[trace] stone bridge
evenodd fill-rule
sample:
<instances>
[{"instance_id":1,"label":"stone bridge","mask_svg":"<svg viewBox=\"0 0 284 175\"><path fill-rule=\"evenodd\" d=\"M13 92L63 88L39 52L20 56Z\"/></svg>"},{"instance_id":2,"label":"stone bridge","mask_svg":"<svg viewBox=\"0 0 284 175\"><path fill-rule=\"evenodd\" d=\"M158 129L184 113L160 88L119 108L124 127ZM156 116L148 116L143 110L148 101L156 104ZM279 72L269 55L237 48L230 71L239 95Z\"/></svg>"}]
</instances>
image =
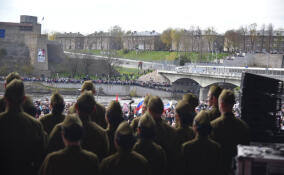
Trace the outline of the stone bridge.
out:
<instances>
[{"instance_id":1,"label":"stone bridge","mask_svg":"<svg viewBox=\"0 0 284 175\"><path fill-rule=\"evenodd\" d=\"M202 73L180 73L176 71L163 71L159 70L158 73L164 77L169 80L170 83L174 85L176 81L177 82L181 80L186 79L192 80L197 83L200 87L199 94L199 99L203 101L206 100L208 91L211 84L229 84L232 86L230 87L240 86L241 78L240 76L237 76L233 74L222 74ZM182 89L188 88L189 87L183 86L179 87ZM192 92L196 94L197 92L192 87L193 91Z\"/></svg>"},{"instance_id":2,"label":"stone bridge","mask_svg":"<svg viewBox=\"0 0 284 175\"><path fill-rule=\"evenodd\" d=\"M222 74L224 75L218 74L216 75L208 73L209 74L203 73L179 73L175 71L158 71L159 75L160 74L169 80L171 84L180 79L189 79L193 80L198 83L201 87L207 87L213 84L218 83L227 83L232 84L236 86L240 86L240 82L241 78L240 76L236 76L228 74Z\"/></svg>"}]
</instances>

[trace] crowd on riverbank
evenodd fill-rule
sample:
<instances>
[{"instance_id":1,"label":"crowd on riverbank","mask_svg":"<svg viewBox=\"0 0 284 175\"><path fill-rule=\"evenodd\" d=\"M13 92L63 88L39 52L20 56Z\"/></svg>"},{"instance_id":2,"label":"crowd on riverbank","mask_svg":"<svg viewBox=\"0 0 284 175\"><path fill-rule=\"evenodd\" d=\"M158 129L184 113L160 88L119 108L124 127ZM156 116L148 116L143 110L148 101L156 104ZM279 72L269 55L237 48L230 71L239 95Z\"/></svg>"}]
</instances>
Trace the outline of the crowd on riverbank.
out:
<instances>
[{"instance_id":1,"label":"crowd on riverbank","mask_svg":"<svg viewBox=\"0 0 284 175\"><path fill-rule=\"evenodd\" d=\"M170 83L166 82L143 81L136 80L119 80L97 79L91 81L95 84L101 84L118 85L122 85L129 86L129 85L133 86L137 86L154 89L168 92L175 93L184 93L191 92L190 90L186 90L174 89ZM81 79L69 78L45 78L27 77L22 77L23 82L24 81L31 82L39 82L52 83L77 84L81 84L85 81L90 79L86 78ZM0 81L4 81L5 79L5 77L4 76L0 76Z\"/></svg>"}]
</instances>

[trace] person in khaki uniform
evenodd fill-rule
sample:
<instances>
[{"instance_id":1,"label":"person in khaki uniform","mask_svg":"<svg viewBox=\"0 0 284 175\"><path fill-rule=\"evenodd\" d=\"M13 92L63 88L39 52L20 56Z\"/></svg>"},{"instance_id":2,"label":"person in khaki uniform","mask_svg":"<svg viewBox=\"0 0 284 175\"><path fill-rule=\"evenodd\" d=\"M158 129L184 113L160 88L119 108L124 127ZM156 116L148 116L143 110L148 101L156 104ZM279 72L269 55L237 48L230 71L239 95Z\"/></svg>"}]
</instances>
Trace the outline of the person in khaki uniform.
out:
<instances>
[{"instance_id":1,"label":"person in khaki uniform","mask_svg":"<svg viewBox=\"0 0 284 175\"><path fill-rule=\"evenodd\" d=\"M192 121L193 123L193 120L196 114L196 110L195 110L196 108L199 104L199 98L195 95L191 93L186 93L188 94L184 94L182 100L187 102L191 107L190 109L189 107L189 112L195 114L192 119ZM192 123L191 124L190 126L192 126Z\"/></svg>"},{"instance_id":2,"label":"person in khaki uniform","mask_svg":"<svg viewBox=\"0 0 284 175\"><path fill-rule=\"evenodd\" d=\"M98 169L99 163L97 155L81 148L80 143L81 138L82 140L83 134L83 127L82 123L79 118L79 117L74 114L71 114L66 117L62 124L62 129L61 134L65 147L64 149L48 154L43 163L40 170L40 175L61 175L65 174L72 175L98 175Z\"/></svg>"},{"instance_id":3,"label":"person in khaki uniform","mask_svg":"<svg viewBox=\"0 0 284 175\"><path fill-rule=\"evenodd\" d=\"M110 155L116 152L116 149L114 143L114 138L115 132L117 128L122 121L124 121L123 115L120 103L116 101L111 101L108 107L107 106L106 116L106 120L108 124L106 131L107 133L110 145Z\"/></svg>"},{"instance_id":4,"label":"person in khaki uniform","mask_svg":"<svg viewBox=\"0 0 284 175\"><path fill-rule=\"evenodd\" d=\"M20 80L14 79L8 84L6 88L4 97L6 101L6 111L0 114L0 141L1 139L0 148L0 174L3 175L9 174L10 175L27 174L32 175L37 174L39 168L41 164L44 157L46 145L46 135L39 121L38 121L23 111L22 106L25 98L24 83Z\"/></svg>"},{"instance_id":5,"label":"person in khaki uniform","mask_svg":"<svg viewBox=\"0 0 284 175\"><path fill-rule=\"evenodd\" d=\"M115 143L117 150L118 151L114 154L109 156L102 160L100 167L100 174L103 175L134 175L132 174L139 175L148 175L150 174L150 170L148 162L142 155L132 150L132 148L135 142L135 140L132 129L126 121L123 121L119 126L115 134Z\"/></svg>"},{"instance_id":6,"label":"person in khaki uniform","mask_svg":"<svg viewBox=\"0 0 284 175\"><path fill-rule=\"evenodd\" d=\"M168 123L161 118L164 110L164 106L163 102L160 97L156 96L152 96L149 101L148 104L148 112L155 122L155 136L154 141L161 146L165 150L168 164L167 169L167 174L175 174L174 170L176 165L177 153L179 149L176 138L176 132L174 128L167 124Z\"/></svg>"},{"instance_id":7,"label":"person in khaki uniform","mask_svg":"<svg viewBox=\"0 0 284 175\"><path fill-rule=\"evenodd\" d=\"M107 126L107 124L105 118L105 113L106 111L104 106L98 103L96 103L95 106L96 110L94 111L93 112L91 116L92 116L92 121L96 122L98 125L105 129ZM81 93L83 93L85 91L90 91L94 94L92 95L96 95L96 91L92 81L90 80L84 82L81 89ZM70 107L68 113L75 113L76 111L75 107L74 105Z\"/></svg>"},{"instance_id":8,"label":"person in khaki uniform","mask_svg":"<svg viewBox=\"0 0 284 175\"><path fill-rule=\"evenodd\" d=\"M250 140L249 137L249 127L245 122L240 119L235 117L232 111L233 106L235 102L235 97L233 91L229 90L223 90L218 99L219 103L219 108L221 113L220 117L213 121L211 123L213 129L211 134L211 138L220 144L222 148L222 153L224 157L224 161L223 165L227 174L232 172L232 160L237 154L237 145L240 144L248 145Z\"/></svg>"},{"instance_id":9,"label":"person in khaki uniform","mask_svg":"<svg viewBox=\"0 0 284 175\"><path fill-rule=\"evenodd\" d=\"M218 98L222 91L222 88L216 85L212 85L214 86L211 86L208 92L208 106L210 107L209 112L208 110L210 120L212 121L219 117L220 117L221 114L219 110L218 103Z\"/></svg>"},{"instance_id":10,"label":"person in khaki uniform","mask_svg":"<svg viewBox=\"0 0 284 175\"><path fill-rule=\"evenodd\" d=\"M98 155L99 159L100 160L101 160L109 154L109 142L108 137L104 129L99 126L99 125L92 121L91 120L93 111L96 110L95 106L95 100L93 94L89 91L84 91L77 100L75 107L80 118L83 124L84 134L81 144L82 144L82 148L92 152ZM64 148L64 145L61 138L61 129L62 123L56 125L53 129L49 136L48 149L48 153L59 150Z\"/></svg>"},{"instance_id":11,"label":"person in khaki uniform","mask_svg":"<svg viewBox=\"0 0 284 175\"><path fill-rule=\"evenodd\" d=\"M179 147L180 148L183 143L187 141L191 140L194 138L195 134L191 126L193 118L195 117L195 112L191 112L194 110L192 110L193 106L192 106L186 101L179 101L175 109L175 117L178 127L176 128L177 136L176 140Z\"/></svg>"},{"instance_id":12,"label":"person in khaki uniform","mask_svg":"<svg viewBox=\"0 0 284 175\"><path fill-rule=\"evenodd\" d=\"M185 142L182 146L182 154L183 156L182 161L183 171L182 171L184 175L190 174L197 175L218 175L223 174L222 165L221 148L219 144L212 140L208 136L212 128L211 127L209 117L205 111L200 111L202 112L198 113L194 120L193 129L196 134L195 139Z\"/></svg>"},{"instance_id":13,"label":"person in khaki uniform","mask_svg":"<svg viewBox=\"0 0 284 175\"><path fill-rule=\"evenodd\" d=\"M152 118L148 113L146 113L140 118L137 131L139 139L138 140L135 145L134 144L133 150L139 153L145 157L148 161L151 168L151 170L152 174L161 175L165 175L166 173L166 157L164 149L153 141L155 134L154 127L155 129L155 123Z\"/></svg>"},{"instance_id":14,"label":"person in khaki uniform","mask_svg":"<svg viewBox=\"0 0 284 175\"><path fill-rule=\"evenodd\" d=\"M21 80L21 79L20 75L16 72L12 72L8 74L5 81L4 88L6 88L11 81L15 79L20 80ZM30 114L30 106L32 105L30 105L28 100L24 100L22 107L23 107L23 110L29 114ZM0 99L0 113L5 111L6 107L6 102L4 97L3 97L1 98ZM31 98L29 97L25 96L27 97L25 98Z\"/></svg>"},{"instance_id":15,"label":"person in khaki uniform","mask_svg":"<svg viewBox=\"0 0 284 175\"><path fill-rule=\"evenodd\" d=\"M151 95L146 95L143 102L142 107L142 116L146 111L147 113L148 103L151 97ZM136 134L138 125L140 118L141 117L137 117L133 119L131 123L131 127L133 128L135 134Z\"/></svg>"},{"instance_id":16,"label":"person in khaki uniform","mask_svg":"<svg viewBox=\"0 0 284 175\"><path fill-rule=\"evenodd\" d=\"M63 97L57 92L53 94L51 98L51 102L50 104L52 111L52 113L46 115L40 118L40 122L41 122L45 131L49 134L51 134L50 133L56 124L63 122L65 116L63 113L65 105Z\"/></svg>"}]
</instances>

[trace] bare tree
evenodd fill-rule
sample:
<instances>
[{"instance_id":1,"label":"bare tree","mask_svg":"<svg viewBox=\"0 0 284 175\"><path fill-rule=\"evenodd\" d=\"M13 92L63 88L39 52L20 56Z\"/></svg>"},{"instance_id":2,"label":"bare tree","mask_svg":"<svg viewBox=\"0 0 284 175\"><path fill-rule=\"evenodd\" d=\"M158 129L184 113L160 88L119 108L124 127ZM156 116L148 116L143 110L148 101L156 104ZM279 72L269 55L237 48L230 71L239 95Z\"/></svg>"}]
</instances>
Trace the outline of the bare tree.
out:
<instances>
[{"instance_id":1,"label":"bare tree","mask_svg":"<svg viewBox=\"0 0 284 175\"><path fill-rule=\"evenodd\" d=\"M257 35L256 29L257 25L256 23L252 23L254 24L250 24L249 27L250 41L251 47L250 51L251 50L252 53L254 50L255 43Z\"/></svg>"},{"instance_id":2,"label":"bare tree","mask_svg":"<svg viewBox=\"0 0 284 175\"><path fill-rule=\"evenodd\" d=\"M90 69L93 62L92 58L89 56L87 56L82 59L81 60L82 69L85 75L89 75L90 73Z\"/></svg>"},{"instance_id":3,"label":"bare tree","mask_svg":"<svg viewBox=\"0 0 284 175\"><path fill-rule=\"evenodd\" d=\"M281 29L279 29L276 34L277 40L276 38L277 42L276 44L277 50L277 52L280 52L281 45L283 41L283 36L281 36Z\"/></svg>"},{"instance_id":4,"label":"bare tree","mask_svg":"<svg viewBox=\"0 0 284 175\"><path fill-rule=\"evenodd\" d=\"M266 27L264 23L261 28L261 51L263 51L264 45L265 31L265 27Z\"/></svg>"},{"instance_id":5,"label":"bare tree","mask_svg":"<svg viewBox=\"0 0 284 175\"><path fill-rule=\"evenodd\" d=\"M226 47L228 51L236 51L238 48L240 40L240 35L237 31L233 30L228 30L227 32L226 30L225 37L225 47Z\"/></svg>"},{"instance_id":6,"label":"bare tree","mask_svg":"<svg viewBox=\"0 0 284 175\"><path fill-rule=\"evenodd\" d=\"M273 44L271 44L273 41L273 28L274 28L272 24L270 23L268 26L268 49L267 49L270 54L271 50L271 45Z\"/></svg>"},{"instance_id":7,"label":"bare tree","mask_svg":"<svg viewBox=\"0 0 284 175\"><path fill-rule=\"evenodd\" d=\"M202 32L200 28L198 27L200 26L197 26L196 31L196 36L198 40L197 42L198 44L198 48L199 56L200 60L202 60L203 52L203 45L202 36Z\"/></svg>"},{"instance_id":8,"label":"bare tree","mask_svg":"<svg viewBox=\"0 0 284 175\"><path fill-rule=\"evenodd\" d=\"M246 36L248 32L247 26L241 26L239 30L242 36L243 42L243 51L246 52L247 51L246 46Z\"/></svg>"},{"instance_id":9,"label":"bare tree","mask_svg":"<svg viewBox=\"0 0 284 175\"><path fill-rule=\"evenodd\" d=\"M67 62L69 62L65 65L69 67L68 68L70 72L72 77L73 77L79 73L79 69L80 59L76 58L67 58Z\"/></svg>"},{"instance_id":10,"label":"bare tree","mask_svg":"<svg viewBox=\"0 0 284 175\"><path fill-rule=\"evenodd\" d=\"M122 30L120 26L116 25L116 26L111 27L109 31L110 35L109 43L109 47L110 49L119 50L123 48L122 39L124 32Z\"/></svg>"},{"instance_id":11,"label":"bare tree","mask_svg":"<svg viewBox=\"0 0 284 175\"><path fill-rule=\"evenodd\" d=\"M216 39L216 34L217 34L214 28L215 27L208 27L205 31L205 37L207 40L208 44L208 48L210 52L213 52L214 43Z\"/></svg>"}]
</instances>

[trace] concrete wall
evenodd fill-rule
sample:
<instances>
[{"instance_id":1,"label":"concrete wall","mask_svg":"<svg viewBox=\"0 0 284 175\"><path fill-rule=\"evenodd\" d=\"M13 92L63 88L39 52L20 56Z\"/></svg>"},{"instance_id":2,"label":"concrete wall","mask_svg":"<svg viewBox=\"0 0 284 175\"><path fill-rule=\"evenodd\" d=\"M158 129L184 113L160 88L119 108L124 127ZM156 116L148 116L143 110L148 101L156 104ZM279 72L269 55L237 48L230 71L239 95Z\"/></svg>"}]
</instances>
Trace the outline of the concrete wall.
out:
<instances>
[{"instance_id":1,"label":"concrete wall","mask_svg":"<svg viewBox=\"0 0 284 175\"><path fill-rule=\"evenodd\" d=\"M95 86L98 93L102 95L109 95L113 96L117 95L124 96L128 96L131 94L129 93L134 93L138 96L144 96L148 94L155 95L159 96L163 98L168 98L172 97L172 93L170 92L162 91L154 89L137 86L122 85L118 85L100 84L96 84ZM42 83L46 86L58 88L71 88L78 89L78 92L82 85L83 84L74 84L54 83Z\"/></svg>"}]
</instances>

